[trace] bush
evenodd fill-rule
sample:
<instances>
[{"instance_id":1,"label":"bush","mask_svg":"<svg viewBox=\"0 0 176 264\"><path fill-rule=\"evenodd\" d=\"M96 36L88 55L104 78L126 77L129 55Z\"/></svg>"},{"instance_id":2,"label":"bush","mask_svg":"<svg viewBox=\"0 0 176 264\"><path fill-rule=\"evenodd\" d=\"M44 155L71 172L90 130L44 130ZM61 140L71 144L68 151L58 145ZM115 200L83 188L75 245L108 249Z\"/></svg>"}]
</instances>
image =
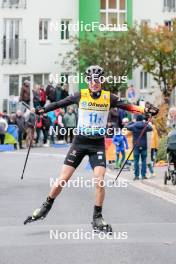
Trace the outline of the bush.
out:
<instances>
[{"instance_id":1,"label":"bush","mask_svg":"<svg viewBox=\"0 0 176 264\"><path fill-rule=\"evenodd\" d=\"M167 144L167 137L165 136L161 138L160 141L158 151L157 157L157 161L161 161L162 160L167 161L167 152L166 148Z\"/></svg>"}]
</instances>

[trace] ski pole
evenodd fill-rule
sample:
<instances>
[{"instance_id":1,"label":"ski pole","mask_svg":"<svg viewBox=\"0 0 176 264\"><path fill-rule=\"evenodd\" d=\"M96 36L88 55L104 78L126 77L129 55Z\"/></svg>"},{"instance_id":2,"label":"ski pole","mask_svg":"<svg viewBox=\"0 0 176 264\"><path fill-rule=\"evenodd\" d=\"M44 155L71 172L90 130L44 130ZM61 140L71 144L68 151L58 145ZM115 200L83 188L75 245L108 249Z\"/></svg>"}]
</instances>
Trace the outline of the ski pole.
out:
<instances>
[{"instance_id":1,"label":"ski pole","mask_svg":"<svg viewBox=\"0 0 176 264\"><path fill-rule=\"evenodd\" d=\"M24 174L26 167L29 155L30 152L33 139L33 136L30 141L30 143L28 149L27 155L25 161L22 174L21 177L21 181L24 177Z\"/></svg>"},{"instance_id":2,"label":"ski pole","mask_svg":"<svg viewBox=\"0 0 176 264\"><path fill-rule=\"evenodd\" d=\"M142 131L141 132L141 133L138 138L136 142L136 145L134 145L127 158L123 164L120 170L113 183L114 184L116 180L117 180L125 166L130 157L134 150L136 146L137 145L139 144L141 139L143 135L146 130L149 123L150 121L151 123L152 117L150 117L146 123Z\"/></svg>"},{"instance_id":3,"label":"ski pole","mask_svg":"<svg viewBox=\"0 0 176 264\"><path fill-rule=\"evenodd\" d=\"M32 135L30 142L28 149L28 150L25 161L22 174L21 176L21 180L23 180L24 176L24 174L26 167L28 159L32 144L33 140L33 136ZM30 108L26 103L22 101L22 103L29 111L30 109Z\"/></svg>"}]
</instances>

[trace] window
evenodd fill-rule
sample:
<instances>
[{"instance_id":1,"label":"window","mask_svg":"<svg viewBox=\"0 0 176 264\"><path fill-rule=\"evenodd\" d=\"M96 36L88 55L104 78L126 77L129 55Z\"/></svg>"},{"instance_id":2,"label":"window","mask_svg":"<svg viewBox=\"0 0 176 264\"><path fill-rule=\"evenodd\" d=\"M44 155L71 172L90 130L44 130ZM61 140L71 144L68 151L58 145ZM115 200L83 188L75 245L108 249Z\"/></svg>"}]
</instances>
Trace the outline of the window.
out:
<instances>
[{"instance_id":1,"label":"window","mask_svg":"<svg viewBox=\"0 0 176 264\"><path fill-rule=\"evenodd\" d=\"M3 58L3 63L10 63L14 62L19 63L25 63L26 56L25 52L26 48L26 42L25 40L21 38L21 32L22 20L20 19L15 18L13 19L4 19L3 24L3 42L2 40L3 48L3 53L2 60Z\"/></svg>"},{"instance_id":2,"label":"window","mask_svg":"<svg viewBox=\"0 0 176 264\"><path fill-rule=\"evenodd\" d=\"M106 0L101 0L101 9L106 9Z\"/></svg>"},{"instance_id":3,"label":"window","mask_svg":"<svg viewBox=\"0 0 176 264\"><path fill-rule=\"evenodd\" d=\"M42 78L43 80L43 78L42 74L34 74L33 79L34 77L34 85L39 84L37 85L42 85L43 83Z\"/></svg>"},{"instance_id":4,"label":"window","mask_svg":"<svg viewBox=\"0 0 176 264\"><path fill-rule=\"evenodd\" d=\"M12 75L10 76L9 77L9 95L12 96L18 96L19 94L19 75Z\"/></svg>"},{"instance_id":5,"label":"window","mask_svg":"<svg viewBox=\"0 0 176 264\"><path fill-rule=\"evenodd\" d=\"M49 38L49 33L48 35L49 31L49 20L47 19L41 19L39 22L39 40L48 40Z\"/></svg>"},{"instance_id":6,"label":"window","mask_svg":"<svg viewBox=\"0 0 176 264\"><path fill-rule=\"evenodd\" d=\"M44 81L43 85L47 85L49 81L49 74L44 74Z\"/></svg>"},{"instance_id":7,"label":"window","mask_svg":"<svg viewBox=\"0 0 176 264\"><path fill-rule=\"evenodd\" d=\"M26 0L2 0L2 8L26 8Z\"/></svg>"},{"instance_id":8,"label":"window","mask_svg":"<svg viewBox=\"0 0 176 264\"><path fill-rule=\"evenodd\" d=\"M164 0L164 2L163 7L164 5L163 11L169 12L173 11L171 12L175 12L176 10L176 0Z\"/></svg>"},{"instance_id":9,"label":"window","mask_svg":"<svg viewBox=\"0 0 176 264\"><path fill-rule=\"evenodd\" d=\"M70 34L69 29L70 20L61 20L61 40L68 40L70 38Z\"/></svg>"},{"instance_id":10,"label":"window","mask_svg":"<svg viewBox=\"0 0 176 264\"><path fill-rule=\"evenodd\" d=\"M33 78L34 85L47 85L49 81L49 74L35 74L34 73Z\"/></svg>"},{"instance_id":11,"label":"window","mask_svg":"<svg viewBox=\"0 0 176 264\"><path fill-rule=\"evenodd\" d=\"M141 90L146 89L147 89L148 85L148 76L147 72L141 71L140 74L140 89L143 89Z\"/></svg>"},{"instance_id":12,"label":"window","mask_svg":"<svg viewBox=\"0 0 176 264\"><path fill-rule=\"evenodd\" d=\"M111 25L116 26L126 24L127 9L127 5L126 1L128 0L101 0L101 5L100 3L101 8L100 13L101 20L101 24L103 24L107 26L109 24L113 24Z\"/></svg>"}]
</instances>

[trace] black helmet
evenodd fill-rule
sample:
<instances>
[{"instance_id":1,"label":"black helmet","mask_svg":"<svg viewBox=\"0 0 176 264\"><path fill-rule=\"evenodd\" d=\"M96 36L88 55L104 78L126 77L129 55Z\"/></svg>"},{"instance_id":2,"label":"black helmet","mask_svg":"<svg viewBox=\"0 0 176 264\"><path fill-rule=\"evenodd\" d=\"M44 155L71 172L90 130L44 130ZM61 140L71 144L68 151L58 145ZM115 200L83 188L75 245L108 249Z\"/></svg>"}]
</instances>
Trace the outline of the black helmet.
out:
<instances>
[{"instance_id":1,"label":"black helmet","mask_svg":"<svg viewBox=\"0 0 176 264\"><path fill-rule=\"evenodd\" d=\"M98 79L103 76L104 76L104 69L97 65L93 65L93 66L88 67L85 72L86 76L88 80L91 79Z\"/></svg>"}]
</instances>

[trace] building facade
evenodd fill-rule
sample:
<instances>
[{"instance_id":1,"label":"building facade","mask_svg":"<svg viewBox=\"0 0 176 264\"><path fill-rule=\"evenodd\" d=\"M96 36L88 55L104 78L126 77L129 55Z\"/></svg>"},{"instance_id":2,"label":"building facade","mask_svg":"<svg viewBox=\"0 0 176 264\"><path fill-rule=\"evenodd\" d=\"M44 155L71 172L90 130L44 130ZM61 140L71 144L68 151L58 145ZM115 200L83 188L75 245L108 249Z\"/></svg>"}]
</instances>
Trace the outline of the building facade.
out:
<instances>
[{"instance_id":1,"label":"building facade","mask_svg":"<svg viewBox=\"0 0 176 264\"><path fill-rule=\"evenodd\" d=\"M69 41L70 37L76 33L68 31L68 23L77 23L79 10L77 0L64 0L64 4L60 4L60 1L56 0L49 1L49 0L41 1L43 0L0 0L0 110L7 110L12 111L11 107L18 99L21 87L24 80L29 80L31 84L31 88L36 84L47 84L49 80L49 76L52 75L55 80L61 75L68 71L67 67L63 62L62 54L73 49L73 45ZM75 87L70 87L71 91ZM73 71L70 67L69 71Z\"/></svg>"},{"instance_id":2,"label":"building facade","mask_svg":"<svg viewBox=\"0 0 176 264\"><path fill-rule=\"evenodd\" d=\"M20 90L24 80L29 80L31 84L31 88L37 84L47 84L50 76L56 84L61 76L75 75L75 70L63 57L67 51L72 51L74 46L70 41L72 37L78 34L80 38L84 37L85 31L78 28L75 31L70 25L82 24L86 25L95 22L106 25L110 24L117 25L122 25L126 23L131 26L135 23L147 23L152 26L163 25L171 26L176 13L176 0L154 0L156 1L140 0L65 0L64 2L56 0L51 1L47 0L44 1L40 0L36 1L32 0L0 0L0 111L7 109L11 111L12 106L18 101ZM152 98L153 102L159 97L160 90L153 78L139 67L133 71L132 78L128 83L134 85L138 98L142 98L148 100ZM78 89L78 83L69 83L69 90L72 92ZM173 104L176 96L173 93Z\"/></svg>"}]
</instances>

